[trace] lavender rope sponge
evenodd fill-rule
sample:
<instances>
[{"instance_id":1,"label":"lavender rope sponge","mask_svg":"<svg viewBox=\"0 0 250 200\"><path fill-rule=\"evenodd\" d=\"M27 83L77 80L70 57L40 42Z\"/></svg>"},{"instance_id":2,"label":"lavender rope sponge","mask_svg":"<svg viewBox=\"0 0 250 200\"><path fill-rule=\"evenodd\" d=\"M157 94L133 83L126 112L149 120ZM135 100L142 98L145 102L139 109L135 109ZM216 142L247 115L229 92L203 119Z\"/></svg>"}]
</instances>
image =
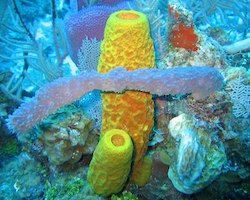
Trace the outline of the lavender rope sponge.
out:
<instances>
[{"instance_id":1,"label":"lavender rope sponge","mask_svg":"<svg viewBox=\"0 0 250 200\"><path fill-rule=\"evenodd\" d=\"M79 99L88 92L95 90L99 90L107 92L112 92L121 93L126 90L133 90L147 92L161 96L171 94L170 95L191 93L194 98L198 99L207 97L216 90L221 90L223 83L223 79L220 73L215 68L207 67L191 67L167 69L140 69L132 71L128 71L124 68L119 67L105 74L101 74L97 72L85 72L79 75L72 77L67 77L61 78L41 88L31 100L22 104L7 120L9 129L17 133L24 133L58 109Z\"/></svg>"}]
</instances>

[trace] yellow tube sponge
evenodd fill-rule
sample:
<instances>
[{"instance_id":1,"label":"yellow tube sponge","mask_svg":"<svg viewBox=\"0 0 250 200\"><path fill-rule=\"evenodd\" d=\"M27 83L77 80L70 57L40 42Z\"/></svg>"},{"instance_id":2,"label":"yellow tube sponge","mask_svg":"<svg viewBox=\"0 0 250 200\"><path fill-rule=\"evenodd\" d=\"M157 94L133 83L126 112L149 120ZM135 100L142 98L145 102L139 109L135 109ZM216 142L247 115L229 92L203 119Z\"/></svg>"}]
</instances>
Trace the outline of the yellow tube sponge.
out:
<instances>
[{"instance_id":1,"label":"yellow tube sponge","mask_svg":"<svg viewBox=\"0 0 250 200\"><path fill-rule=\"evenodd\" d=\"M138 12L130 10L121 10L110 15L110 16L107 22L104 34L104 38L101 45L101 54L98 65L98 72L105 73L117 67L121 66L129 70L133 70L141 68L151 68L155 67L154 59L155 60L153 41L150 37L149 25L147 18L143 13Z\"/></svg>"},{"instance_id":2,"label":"yellow tube sponge","mask_svg":"<svg viewBox=\"0 0 250 200\"><path fill-rule=\"evenodd\" d=\"M130 10L123 10L111 14L107 22L104 35L104 39L101 46L101 54L98 65L98 71L102 73L106 73L115 68L121 66L131 71L142 68L155 68L155 61L154 48L152 40L150 37L149 24L146 16L142 13ZM141 169L142 166L148 163L143 164L143 161L148 145L149 136L152 130L154 121L153 122L154 105L152 97L149 93L133 91L128 91L121 94L113 93L102 93L102 132L104 133L108 130L115 128L125 130L132 138L135 148L134 162L132 174L132 181L141 185L145 184L141 180L137 181L138 177L140 177L140 173L144 173ZM143 175L145 181L146 180L145 177L151 175L148 173Z\"/></svg>"},{"instance_id":3,"label":"yellow tube sponge","mask_svg":"<svg viewBox=\"0 0 250 200\"><path fill-rule=\"evenodd\" d=\"M94 152L93 157L90 164L87 177L90 187L98 194L104 197L106 197L112 194L120 192L124 186L124 185L128 178L129 173L131 168L131 164L133 151L133 144L131 139L129 135L125 131L118 129L113 129L106 132L101 138Z\"/></svg>"}]
</instances>

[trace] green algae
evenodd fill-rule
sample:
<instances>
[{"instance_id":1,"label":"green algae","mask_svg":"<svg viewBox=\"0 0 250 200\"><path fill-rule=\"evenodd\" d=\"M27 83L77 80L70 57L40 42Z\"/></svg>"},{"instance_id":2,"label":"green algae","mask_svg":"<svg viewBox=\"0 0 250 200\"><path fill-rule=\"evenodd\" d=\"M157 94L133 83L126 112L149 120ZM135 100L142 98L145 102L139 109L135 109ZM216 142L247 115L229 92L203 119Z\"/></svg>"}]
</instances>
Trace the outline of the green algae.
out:
<instances>
[{"instance_id":1,"label":"green algae","mask_svg":"<svg viewBox=\"0 0 250 200\"><path fill-rule=\"evenodd\" d=\"M0 156L14 156L18 154L19 153L19 149L17 140L14 138L10 138L2 140L0 142Z\"/></svg>"},{"instance_id":2,"label":"green algae","mask_svg":"<svg viewBox=\"0 0 250 200\"><path fill-rule=\"evenodd\" d=\"M81 179L77 177L76 177L71 180L71 181L64 183L66 182L59 183L53 186L48 188L45 195L45 200L49 200L64 199L70 199L75 195L81 192L81 191L85 184L84 180ZM50 185L48 181L46 185Z\"/></svg>"},{"instance_id":3,"label":"green algae","mask_svg":"<svg viewBox=\"0 0 250 200\"><path fill-rule=\"evenodd\" d=\"M121 196L113 195L111 196L111 200L139 200L137 196L136 196L130 192L126 191L123 191Z\"/></svg>"}]
</instances>

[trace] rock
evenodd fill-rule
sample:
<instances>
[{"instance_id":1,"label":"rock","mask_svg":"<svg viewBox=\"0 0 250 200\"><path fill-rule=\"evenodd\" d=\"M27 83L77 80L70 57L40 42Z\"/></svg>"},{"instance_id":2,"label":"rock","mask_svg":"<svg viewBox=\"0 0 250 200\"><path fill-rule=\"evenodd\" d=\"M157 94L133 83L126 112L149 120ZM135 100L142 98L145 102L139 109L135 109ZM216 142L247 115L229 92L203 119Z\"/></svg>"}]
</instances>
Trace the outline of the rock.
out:
<instances>
[{"instance_id":1,"label":"rock","mask_svg":"<svg viewBox=\"0 0 250 200\"><path fill-rule=\"evenodd\" d=\"M172 119L169 124L169 129L172 136L176 139L177 143L178 153L171 164L168 173L169 177L176 189L183 193L188 194L192 194L197 192L209 185L213 181L217 178L220 173L223 166L227 161L223 143L217 139L217 137L213 138L213 134L209 133L207 127L202 127L198 124L196 124L194 119L185 114L182 114Z\"/></svg>"}]
</instances>

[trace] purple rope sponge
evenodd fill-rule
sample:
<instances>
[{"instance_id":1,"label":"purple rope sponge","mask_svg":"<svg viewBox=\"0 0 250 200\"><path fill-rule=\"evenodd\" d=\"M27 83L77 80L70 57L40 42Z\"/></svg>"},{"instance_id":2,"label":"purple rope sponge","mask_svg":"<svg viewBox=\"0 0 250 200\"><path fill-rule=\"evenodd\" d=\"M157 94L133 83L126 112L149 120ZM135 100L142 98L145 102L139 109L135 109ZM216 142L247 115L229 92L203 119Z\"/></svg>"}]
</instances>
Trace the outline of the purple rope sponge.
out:
<instances>
[{"instance_id":1,"label":"purple rope sponge","mask_svg":"<svg viewBox=\"0 0 250 200\"><path fill-rule=\"evenodd\" d=\"M192 93L192 96L197 99L206 97L211 94L216 90L220 90L223 84L223 79L220 73L215 68L207 67L188 67L182 68L180 67L166 70L160 69L140 69L133 71L127 71L126 69L119 67L105 74L101 74L97 72L85 72L74 77L63 77L41 88L31 100L21 105L7 120L9 129L18 133L24 133L49 115L53 113L58 109L79 99L87 93L96 89L101 91L121 93L127 90L131 90L147 92L161 96L171 94L171 95L180 94Z\"/></svg>"}]
</instances>

